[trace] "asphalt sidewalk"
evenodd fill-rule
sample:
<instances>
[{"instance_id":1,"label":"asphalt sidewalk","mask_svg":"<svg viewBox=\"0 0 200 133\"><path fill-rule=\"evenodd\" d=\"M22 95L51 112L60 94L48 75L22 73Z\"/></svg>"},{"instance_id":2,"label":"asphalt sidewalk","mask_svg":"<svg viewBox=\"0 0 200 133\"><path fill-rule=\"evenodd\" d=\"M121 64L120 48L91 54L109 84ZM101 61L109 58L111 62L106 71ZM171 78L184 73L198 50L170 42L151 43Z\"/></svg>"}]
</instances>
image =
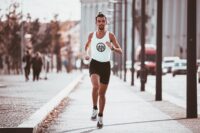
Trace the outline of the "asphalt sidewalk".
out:
<instances>
[{"instance_id":1,"label":"asphalt sidewalk","mask_svg":"<svg viewBox=\"0 0 200 133\"><path fill-rule=\"evenodd\" d=\"M135 132L140 133L161 133L159 132L166 133L188 133L192 131L185 126L169 115L165 113L152 104L150 103L154 102L152 98L149 102L140 96L141 92L135 91L139 88L133 87L125 83L117 77L113 76L111 78L109 87L106 94L107 99L106 100L107 102L105 107L104 118L104 125L103 129L96 129L96 122L90 120L90 116L92 112L91 87L89 76L87 75L76 90L71 93L69 97L69 103L63 111L55 121L51 125L45 132L52 133L62 133L67 132L88 133L92 132L103 133L131 133ZM179 119L184 119L183 117Z\"/></svg>"}]
</instances>

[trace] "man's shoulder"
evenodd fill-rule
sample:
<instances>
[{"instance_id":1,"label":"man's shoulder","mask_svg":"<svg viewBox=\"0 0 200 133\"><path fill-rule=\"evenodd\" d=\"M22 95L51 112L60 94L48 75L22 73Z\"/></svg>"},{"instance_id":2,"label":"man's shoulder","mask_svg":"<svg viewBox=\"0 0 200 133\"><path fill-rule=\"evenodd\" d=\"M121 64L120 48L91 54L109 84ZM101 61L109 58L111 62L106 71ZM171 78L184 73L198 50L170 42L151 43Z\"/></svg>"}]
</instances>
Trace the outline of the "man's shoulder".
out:
<instances>
[{"instance_id":1,"label":"man's shoulder","mask_svg":"<svg viewBox=\"0 0 200 133\"><path fill-rule=\"evenodd\" d=\"M114 36L114 33L109 31L109 36Z\"/></svg>"},{"instance_id":2,"label":"man's shoulder","mask_svg":"<svg viewBox=\"0 0 200 133\"><path fill-rule=\"evenodd\" d=\"M113 32L109 32L109 38L112 40L114 37L115 36Z\"/></svg>"},{"instance_id":3,"label":"man's shoulder","mask_svg":"<svg viewBox=\"0 0 200 133\"><path fill-rule=\"evenodd\" d=\"M89 34L89 38L92 38L94 33L95 32L90 32Z\"/></svg>"}]
</instances>

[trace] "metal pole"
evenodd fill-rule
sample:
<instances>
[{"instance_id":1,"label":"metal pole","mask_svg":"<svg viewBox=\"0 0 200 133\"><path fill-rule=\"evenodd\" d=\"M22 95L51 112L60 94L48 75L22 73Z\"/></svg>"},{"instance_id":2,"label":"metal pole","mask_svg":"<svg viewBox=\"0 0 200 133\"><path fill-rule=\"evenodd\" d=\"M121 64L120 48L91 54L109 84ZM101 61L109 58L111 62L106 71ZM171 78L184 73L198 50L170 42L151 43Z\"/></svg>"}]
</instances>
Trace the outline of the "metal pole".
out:
<instances>
[{"instance_id":1,"label":"metal pole","mask_svg":"<svg viewBox=\"0 0 200 133\"><path fill-rule=\"evenodd\" d=\"M116 36L116 5L117 4L113 3L114 8L113 17L113 31ZM113 54L113 64L114 76L116 73L116 64L115 66L116 61L116 57L114 53Z\"/></svg>"},{"instance_id":2,"label":"metal pole","mask_svg":"<svg viewBox=\"0 0 200 133\"><path fill-rule=\"evenodd\" d=\"M131 72L131 85L134 85L134 65L135 51L134 53L135 47L135 0L133 0L132 3L132 55L131 53L132 57L132 61Z\"/></svg>"},{"instance_id":3,"label":"metal pole","mask_svg":"<svg viewBox=\"0 0 200 133\"><path fill-rule=\"evenodd\" d=\"M145 57L145 0L142 0L141 15L142 19L141 26L141 72L140 70L141 76L140 76L141 78L141 91L145 91L145 63L144 65Z\"/></svg>"},{"instance_id":4,"label":"metal pole","mask_svg":"<svg viewBox=\"0 0 200 133\"><path fill-rule=\"evenodd\" d=\"M127 71L126 67L127 55L127 0L124 1L125 6L124 10L125 14L124 27L124 81L126 81L126 75Z\"/></svg>"},{"instance_id":5,"label":"metal pole","mask_svg":"<svg viewBox=\"0 0 200 133\"><path fill-rule=\"evenodd\" d=\"M198 117L197 106L197 84L196 79L197 81L196 72L196 20L196 0L187 0L187 110L187 118L196 118Z\"/></svg>"},{"instance_id":6,"label":"metal pole","mask_svg":"<svg viewBox=\"0 0 200 133\"><path fill-rule=\"evenodd\" d=\"M157 38L156 42L157 48L156 65L156 97L156 101L161 101L162 99L162 14L163 0L157 0Z\"/></svg>"},{"instance_id":7,"label":"metal pole","mask_svg":"<svg viewBox=\"0 0 200 133\"><path fill-rule=\"evenodd\" d=\"M23 75L23 63L22 59L23 61L24 51L24 31L23 18L23 5L22 0L21 1L21 13L22 17L21 24L21 30L20 28L21 32L20 30L21 38L21 71Z\"/></svg>"},{"instance_id":8,"label":"metal pole","mask_svg":"<svg viewBox=\"0 0 200 133\"><path fill-rule=\"evenodd\" d=\"M119 11L120 10L119 14L120 12L119 17L119 31L120 35L119 33L120 37L119 36L121 46L122 48L122 34L123 36L122 31L122 0L120 0L119 9L120 7ZM122 79L122 56L120 56L119 58L120 64L119 62L120 68L120 79Z\"/></svg>"}]
</instances>

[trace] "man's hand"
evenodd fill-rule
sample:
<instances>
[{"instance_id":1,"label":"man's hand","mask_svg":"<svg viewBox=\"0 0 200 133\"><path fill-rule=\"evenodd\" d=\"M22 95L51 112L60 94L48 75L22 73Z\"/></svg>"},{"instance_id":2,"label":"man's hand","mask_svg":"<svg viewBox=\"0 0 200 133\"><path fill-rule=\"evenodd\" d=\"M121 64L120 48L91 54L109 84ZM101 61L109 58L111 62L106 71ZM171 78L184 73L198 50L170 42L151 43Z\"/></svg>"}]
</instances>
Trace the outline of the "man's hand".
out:
<instances>
[{"instance_id":1,"label":"man's hand","mask_svg":"<svg viewBox=\"0 0 200 133\"><path fill-rule=\"evenodd\" d=\"M117 53L122 54L122 50L114 34L113 33L109 33L109 37L111 42L112 42L113 46L111 44L111 50L112 50Z\"/></svg>"},{"instance_id":2,"label":"man's hand","mask_svg":"<svg viewBox=\"0 0 200 133\"><path fill-rule=\"evenodd\" d=\"M89 54L88 56L87 54L85 57L85 60L89 60L90 58Z\"/></svg>"},{"instance_id":3,"label":"man's hand","mask_svg":"<svg viewBox=\"0 0 200 133\"><path fill-rule=\"evenodd\" d=\"M111 50L112 48L112 44L111 43L107 41L106 44Z\"/></svg>"}]
</instances>

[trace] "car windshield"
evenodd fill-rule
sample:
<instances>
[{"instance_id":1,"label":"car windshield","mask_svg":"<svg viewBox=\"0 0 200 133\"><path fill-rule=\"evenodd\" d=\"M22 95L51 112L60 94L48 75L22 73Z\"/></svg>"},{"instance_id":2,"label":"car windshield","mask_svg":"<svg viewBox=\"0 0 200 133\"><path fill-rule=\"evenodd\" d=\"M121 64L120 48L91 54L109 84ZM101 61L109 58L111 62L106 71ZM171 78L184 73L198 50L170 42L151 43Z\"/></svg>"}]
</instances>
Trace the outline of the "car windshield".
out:
<instances>
[{"instance_id":1,"label":"car windshield","mask_svg":"<svg viewBox=\"0 0 200 133\"><path fill-rule=\"evenodd\" d=\"M186 63L181 63L182 66L186 66Z\"/></svg>"},{"instance_id":2,"label":"car windshield","mask_svg":"<svg viewBox=\"0 0 200 133\"><path fill-rule=\"evenodd\" d=\"M179 63L175 63L175 66L179 66Z\"/></svg>"},{"instance_id":3,"label":"car windshield","mask_svg":"<svg viewBox=\"0 0 200 133\"><path fill-rule=\"evenodd\" d=\"M181 66L186 66L186 63L184 62L177 62L174 64L176 67Z\"/></svg>"},{"instance_id":4,"label":"car windshield","mask_svg":"<svg viewBox=\"0 0 200 133\"><path fill-rule=\"evenodd\" d=\"M175 61L171 60L168 60L163 62L167 63L173 63Z\"/></svg>"}]
</instances>

